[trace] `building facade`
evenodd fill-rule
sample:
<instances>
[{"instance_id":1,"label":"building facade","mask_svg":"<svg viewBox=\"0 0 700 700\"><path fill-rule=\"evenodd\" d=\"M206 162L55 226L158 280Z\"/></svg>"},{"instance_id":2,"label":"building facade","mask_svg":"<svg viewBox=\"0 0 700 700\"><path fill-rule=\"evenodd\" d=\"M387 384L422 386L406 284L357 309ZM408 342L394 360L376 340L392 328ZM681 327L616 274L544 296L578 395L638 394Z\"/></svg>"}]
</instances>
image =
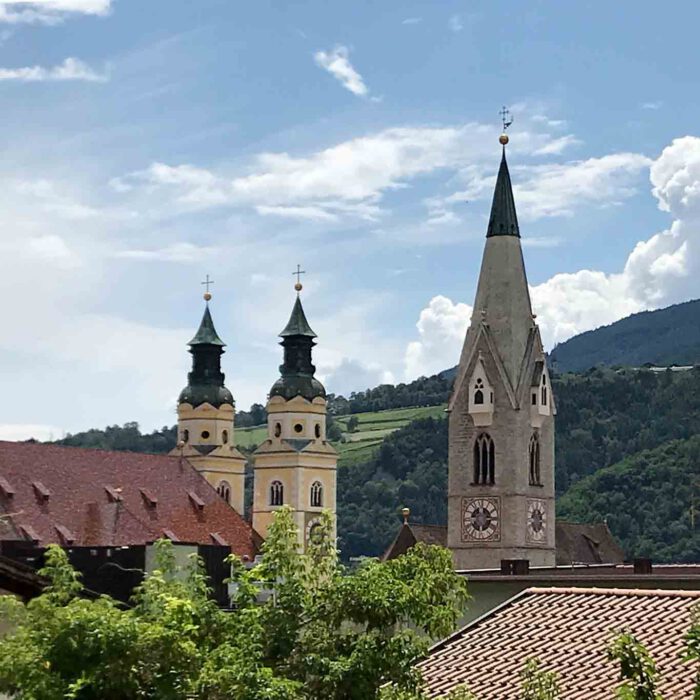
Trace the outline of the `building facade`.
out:
<instances>
[{"instance_id":1,"label":"building facade","mask_svg":"<svg viewBox=\"0 0 700 700\"><path fill-rule=\"evenodd\" d=\"M224 384L225 376L221 370L221 359L225 345L216 332L209 307L211 296L208 292L205 296L206 305L200 327L189 345L192 356L192 369L188 376L188 383L178 398L178 444L171 454L185 457L239 514L244 515L245 457L235 448L234 431L235 402L231 393Z\"/></svg>"},{"instance_id":2,"label":"building facade","mask_svg":"<svg viewBox=\"0 0 700 700\"><path fill-rule=\"evenodd\" d=\"M501 560L529 560L531 566L552 566L555 562L554 491L554 401L541 336L532 311L521 246L519 227L505 152L506 136L502 136L503 153L496 183L471 323L468 328L449 405L448 543L457 569L499 568Z\"/></svg>"},{"instance_id":3,"label":"building facade","mask_svg":"<svg viewBox=\"0 0 700 700\"><path fill-rule=\"evenodd\" d=\"M315 368L312 362L312 351L316 337L307 320L298 294L288 324L280 335L284 352L284 360L280 368L280 377L271 388L267 405L268 423L268 437L254 453L253 527L264 539L273 520L275 511L284 505L291 505L302 551L311 537L323 510L331 511L335 536L337 452L326 439L326 395L324 387L315 377ZM301 284L296 284L297 292L301 292Z\"/></svg>"}]
</instances>

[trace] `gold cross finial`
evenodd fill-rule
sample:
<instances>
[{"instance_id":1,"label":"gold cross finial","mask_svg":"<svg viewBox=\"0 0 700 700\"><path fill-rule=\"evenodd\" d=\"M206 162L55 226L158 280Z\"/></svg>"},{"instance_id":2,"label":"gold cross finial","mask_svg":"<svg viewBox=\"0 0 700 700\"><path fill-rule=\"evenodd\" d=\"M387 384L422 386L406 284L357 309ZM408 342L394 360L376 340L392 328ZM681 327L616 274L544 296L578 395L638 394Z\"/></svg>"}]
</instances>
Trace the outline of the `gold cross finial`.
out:
<instances>
[{"instance_id":1,"label":"gold cross finial","mask_svg":"<svg viewBox=\"0 0 700 700\"><path fill-rule=\"evenodd\" d=\"M512 117L508 108L504 105L499 113L500 117L501 115L503 132L499 138L499 142L504 146L509 142L509 138L506 132L507 130L513 122Z\"/></svg>"},{"instance_id":2,"label":"gold cross finial","mask_svg":"<svg viewBox=\"0 0 700 700\"><path fill-rule=\"evenodd\" d=\"M302 290L303 286L300 281L300 277L302 274L306 274L306 271L301 270L301 267L298 263L297 270L291 274L297 277L297 281L294 287L298 294Z\"/></svg>"},{"instance_id":3,"label":"gold cross finial","mask_svg":"<svg viewBox=\"0 0 700 700\"><path fill-rule=\"evenodd\" d=\"M206 290L204 296L205 302L211 300L212 296L210 292L210 286L214 284L214 281L210 279L209 273L208 275L207 273L205 281L201 282L201 284L206 286Z\"/></svg>"}]
</instances>

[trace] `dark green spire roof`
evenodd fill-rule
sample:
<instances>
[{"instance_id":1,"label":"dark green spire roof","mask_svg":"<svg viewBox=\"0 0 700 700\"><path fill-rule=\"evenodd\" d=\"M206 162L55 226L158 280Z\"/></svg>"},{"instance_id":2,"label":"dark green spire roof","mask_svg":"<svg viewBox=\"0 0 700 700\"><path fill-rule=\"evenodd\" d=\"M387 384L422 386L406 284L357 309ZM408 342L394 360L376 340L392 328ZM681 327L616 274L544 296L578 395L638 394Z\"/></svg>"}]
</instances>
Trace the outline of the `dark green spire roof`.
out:
<instances>
[{"instance_id":1,"label":"dark green spire roof","mask_svg":"<svg viewBox=\"0 0 700 700\"><path fill-rule=\"evenodd\" d=\"M215 329L209 308L207 304L199 329L189 344L193 362L192 369L188 375L188 385L180 394L179 403L188 403L195 407L205 403L209 403L217 408L224 404L229 404L233 405L234 401L230 391L224 386L225 376L221 370L221 356L224 351L225 344L219 337Z\"/></svg>"},{"instance_id":2,"label":"dark green spire roof","mask_svg":"<svg viewBox=\"0 0 700 700\"><path fill-rule=\"evenodd\" d=\"M314 376L315 368L312 362L312 350L316 335L309 325L303 310L300 298L297 296L288 324L280 334L284 351L284 360L280 368L280 377L273 386L270 392L270 396L280 396L288 400L300 395L310 401L317 397L325 397L325 390L323 386Z\"/></svg>"},{"instance_id":3,"label":"dark green spire roof","mask_svg":"<svg viewBox=\"0 0 700 700\"><path fill-rule=\"evenodd\" d=\"M298 295L290 318L284 330L280 333L280 337L284 338L294 336L303 336L311 338L316 338L317 336L311 328L306 318L299 295Z\"/></svg>"},{"instance_id":4,"label":"dark green spire roof","mask_svg":"<svg viewBox=\"0 0 700 700\"><path fill-rule=\"evenodd\" d=\"M207 303L198 331L188 345L216 345L225 348L225 344L219 337L214 326L208 304Z\"/></svg>"},{"instance_id":5,"label":"dark green spire roof","mask_svg":"<svg viewBox=\"0 0 700 700\"><path fill-rule=\"evenodd\" d=\"M487 237L502 235L510 235L520 237L519 229L511 182L505 155L505 146L504 148L496 183L487 233Z\"/></svg>"}]
</instances>

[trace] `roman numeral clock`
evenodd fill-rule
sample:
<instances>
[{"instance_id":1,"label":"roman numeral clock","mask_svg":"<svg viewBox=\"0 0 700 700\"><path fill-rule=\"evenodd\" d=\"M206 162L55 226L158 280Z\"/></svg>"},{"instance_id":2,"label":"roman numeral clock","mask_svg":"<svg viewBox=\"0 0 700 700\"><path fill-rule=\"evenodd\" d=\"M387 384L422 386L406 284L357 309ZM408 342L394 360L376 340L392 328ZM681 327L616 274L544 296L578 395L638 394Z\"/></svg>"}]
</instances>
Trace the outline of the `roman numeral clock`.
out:
<instances>
[{"instance_id":1,"label":"roman numeral clock","mask_svg":"<svg viewBox=\"0 0 700 700\"><path fill-rule=\"evenodd\" d=\"M500 540L500 499L496 497L463 498L462 500L462 537L463 541L479 542Z\"/></svg>"}]
</instances>

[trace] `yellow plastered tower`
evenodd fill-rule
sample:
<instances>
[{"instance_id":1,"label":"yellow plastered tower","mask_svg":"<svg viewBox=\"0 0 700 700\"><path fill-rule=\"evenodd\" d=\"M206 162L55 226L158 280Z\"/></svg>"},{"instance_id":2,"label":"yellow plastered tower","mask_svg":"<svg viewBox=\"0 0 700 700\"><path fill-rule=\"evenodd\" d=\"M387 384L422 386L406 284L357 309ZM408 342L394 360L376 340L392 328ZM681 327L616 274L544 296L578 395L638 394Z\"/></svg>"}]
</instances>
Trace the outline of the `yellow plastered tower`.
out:
<instances>
[{"instance_id":1,"label":"yellow plastered tower","mask_svg":"<svg viewBox=\"0 0 700 700\"><path fill-rule=\"evenodd\" d=\"M216 332L209 308L210 293L205 294L206 306L199 329L189 344L193 359L192 370L188 375L188 384L178 398L178 446L170 453L184 456L216 489L221 496L240 514L244 515L244 498L245 458L234 446L234 422L235 406L232 394L224 385L225 376L221 371L220 364L225 345Z\"/></svg>"},{"instance_id":2,"label":"yellow plastered tower","mask_svg":"<svg viewBox=\"0 0 700 700\"><path fill-rule=\"evenodd\" d=\"M314 377L315 368L312 363L312 350L316 336L306 318L298 295L288 324L280 335L284 352L284 361L280 368L281 375L271 389L267 405L268 421L268 437L254 453L254 478L253 527L265 539L275 511L283 505L290 505L299 534L300 546L304 550L323 509L333 513L333 527L335 536L336 490L336 474L337 452L326 440L326 398L324 386ZM296 284L297 293L301 290L301 284Z\"/></svg>"}]
</instances>

